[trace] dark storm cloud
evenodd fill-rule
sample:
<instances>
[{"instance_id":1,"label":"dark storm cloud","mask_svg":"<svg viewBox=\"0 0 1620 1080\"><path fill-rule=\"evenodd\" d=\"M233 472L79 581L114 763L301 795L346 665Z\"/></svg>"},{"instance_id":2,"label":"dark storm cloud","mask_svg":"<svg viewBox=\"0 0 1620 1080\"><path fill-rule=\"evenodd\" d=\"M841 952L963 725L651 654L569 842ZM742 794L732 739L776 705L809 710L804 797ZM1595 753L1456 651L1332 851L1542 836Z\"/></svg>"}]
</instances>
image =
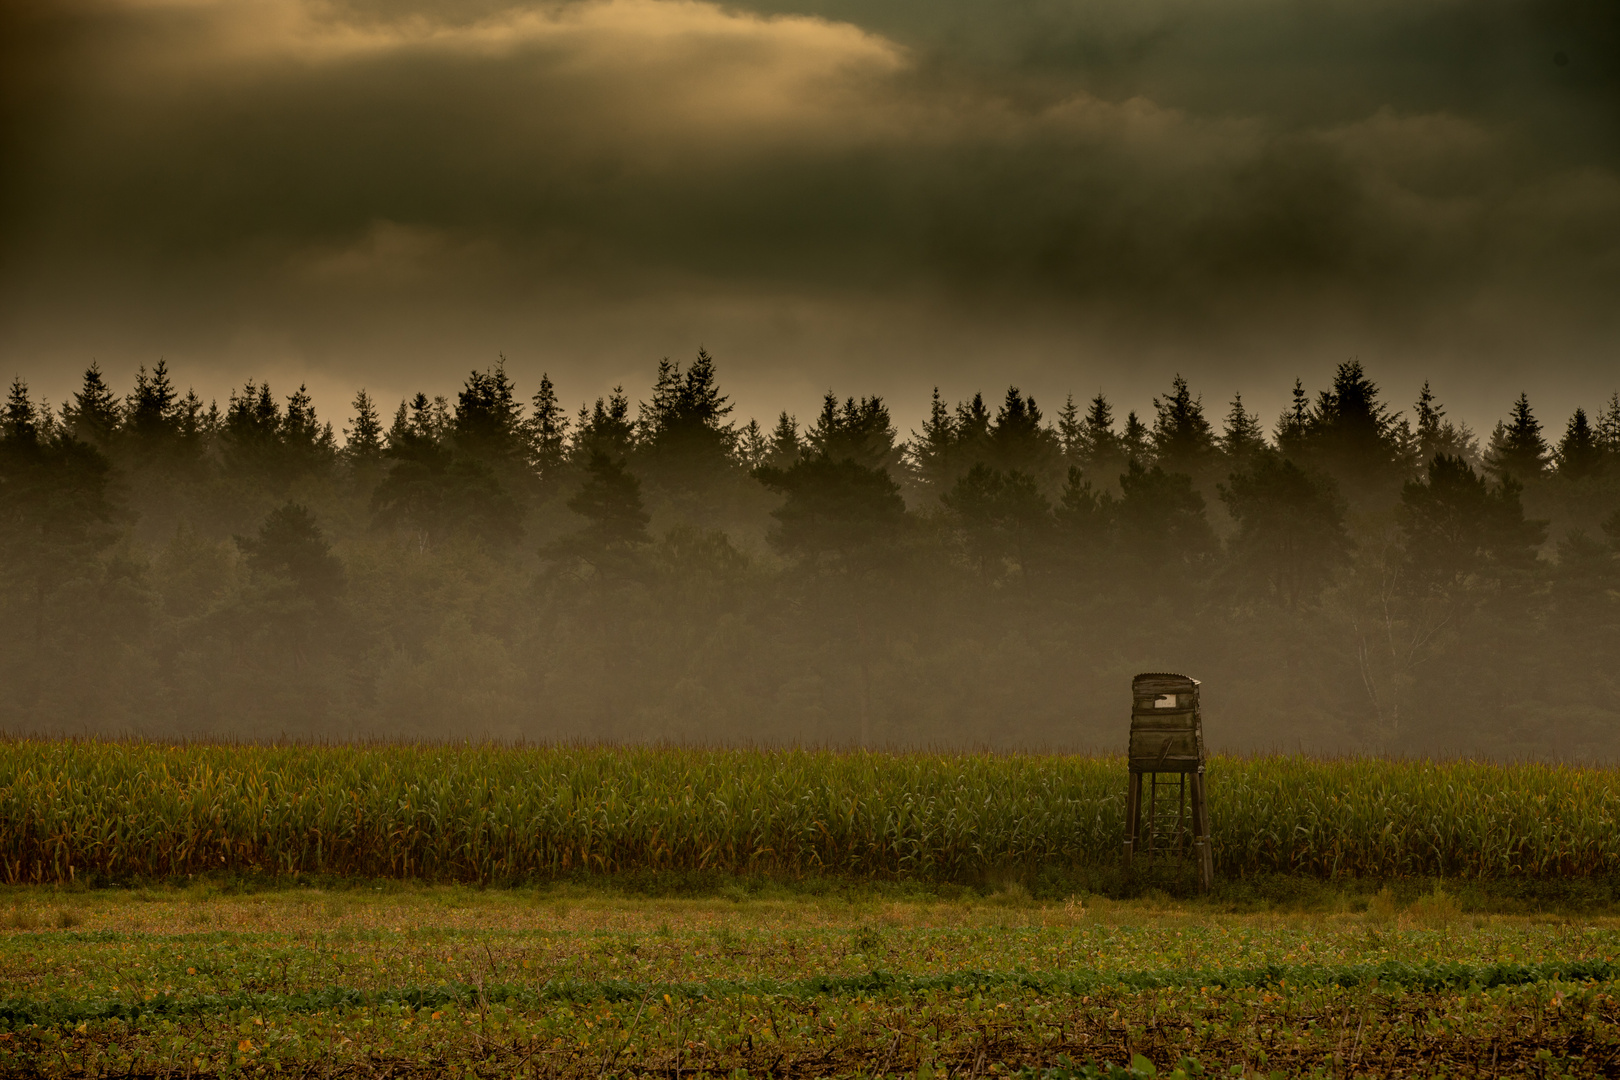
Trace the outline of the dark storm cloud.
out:
<instances>
[{"instance_id":1,"label":"dark storm cloud","mask_svg":"<svg viewBox=\"0 0 1620 1080\"><path fill-rule=\"evenodd\" d=\"M929 378L991 378L982 348L997 339L1039 371L1082 350L1187 365L1247 389L1299 357L1438 361L1506 396L1516 364L1541 359L1596 394L1615 359L1620 263L1620 40L1614 3L929 3L718 6L673 0L601 0L563 5L138 1L10 9L6 19L3 348L19 369L59 357L77 365L89 347L228 353L317 364L408 363L514 338L656 354L725 339L778 367L816 350ZM910 357L895 326L918 331Z\"/></svg>"}]
</instances>

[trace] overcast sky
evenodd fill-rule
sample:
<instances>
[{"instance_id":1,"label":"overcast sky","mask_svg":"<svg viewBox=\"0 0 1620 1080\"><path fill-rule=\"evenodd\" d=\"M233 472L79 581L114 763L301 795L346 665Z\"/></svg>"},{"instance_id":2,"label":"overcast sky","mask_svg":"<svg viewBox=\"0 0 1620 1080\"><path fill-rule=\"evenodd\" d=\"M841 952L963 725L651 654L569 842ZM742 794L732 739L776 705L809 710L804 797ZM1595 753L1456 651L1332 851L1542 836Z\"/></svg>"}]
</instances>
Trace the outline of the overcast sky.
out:
<instances>
[{"instance_id":1,"label":"overcast sky","mask_svg":"<svg viewBox=\"0 0 1620 1080\"><path fill-rule=\"evenodd\" d=\"M1453 413L1486 430L1523 388L1551 428L1620 387L1620 2L1601 0L774 0L720 6L694 0L606 0L518 5L495 0L5 0L0 6L0 369L58 401L94 357L120 386L159 356L207 398L255 376L285 392L307 380L324 414L341 421L359 385L389 403L418 388L443 394L503 352L525 395L547 369L571 406L620 382L643 398L657 358L711 350L743 417L812 412L821 392L886 395L905 429L918 422L934 382L951 398L1019 383L1053 412L1066 391L1140 409L1181 370L1217 413L1236 389L1270 421L1297 375L1316 390L1340 360L1358 357L1403 408L1428 377Z\"/></svg>"}]
</instances>

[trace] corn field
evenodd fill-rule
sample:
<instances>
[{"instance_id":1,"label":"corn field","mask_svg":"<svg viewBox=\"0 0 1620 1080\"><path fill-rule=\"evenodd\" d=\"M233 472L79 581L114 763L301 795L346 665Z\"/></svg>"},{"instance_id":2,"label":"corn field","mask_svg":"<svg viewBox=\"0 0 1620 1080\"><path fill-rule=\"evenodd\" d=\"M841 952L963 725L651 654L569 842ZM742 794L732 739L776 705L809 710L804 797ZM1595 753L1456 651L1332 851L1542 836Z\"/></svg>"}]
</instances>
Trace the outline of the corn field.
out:
<instances>
[{"instance_id":1,"label":"corn field","mask_svg":"<svg viewBox=\"0 0 1620 1080\"><path fill-rule=\"evenodd\" d=\"M475 881L516 881L579 872L658 870L968 880L1003 867L1031 869L1116 865L1120 853L1126 771L1123 758L615 747L277 746L175 745L135 742L13 740L0 742L0 877L11 883L170 877L213 871L282 875L301 873ZM1620 871L1620 770L1542 765L1261 757L1212 759L1208 772L1216 865L1223 876L1278 872L1318 876L1486 878L1605 874Z\"/></svg>"}]
</instances>

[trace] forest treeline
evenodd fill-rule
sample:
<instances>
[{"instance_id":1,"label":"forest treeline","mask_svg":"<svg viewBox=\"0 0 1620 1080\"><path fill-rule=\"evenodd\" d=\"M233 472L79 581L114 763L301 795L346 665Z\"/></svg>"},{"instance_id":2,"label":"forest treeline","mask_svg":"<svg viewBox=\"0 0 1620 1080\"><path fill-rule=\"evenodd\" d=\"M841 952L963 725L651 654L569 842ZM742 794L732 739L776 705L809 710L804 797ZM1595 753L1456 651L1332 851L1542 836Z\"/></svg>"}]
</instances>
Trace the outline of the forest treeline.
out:
<instances>
[{"instance_id":1,"label":"forest treeline","mask_svg":"<svg viewBox=\"0 0 1620 1080\"><path fill-rule=\"evenodd\" d=\"M1018 389L949 403L936 390L921 428L901 436L882 398L827 395L817 416L741 424L701 350L691 363L660 362L646 401L618 389L570 414L547 377L525 398L501 364L469 374L453 398L419 393L389 413L362 389L338 432L301 387L286 397L250 380L222 406L181 390L162 361L120 395L93 364L71 399L54 409L12 381L0 437L0 730L260 739L477 738L1087 748L1118 748L1127 725L1129 676L1140 670L1179 670L1204 679L1208 737L1220 747L1607 759L1620 747L1620 394L1547 430L1523 394L1484 439L1449 417L1427 385L1410 409L1395 410L1356 361L1313 394L1296 381L1290 408L1268 424L1236 399L1211 410L1180 375L1139 416L1099 396L1046 413Z\"/></svg>"}]
</instances>

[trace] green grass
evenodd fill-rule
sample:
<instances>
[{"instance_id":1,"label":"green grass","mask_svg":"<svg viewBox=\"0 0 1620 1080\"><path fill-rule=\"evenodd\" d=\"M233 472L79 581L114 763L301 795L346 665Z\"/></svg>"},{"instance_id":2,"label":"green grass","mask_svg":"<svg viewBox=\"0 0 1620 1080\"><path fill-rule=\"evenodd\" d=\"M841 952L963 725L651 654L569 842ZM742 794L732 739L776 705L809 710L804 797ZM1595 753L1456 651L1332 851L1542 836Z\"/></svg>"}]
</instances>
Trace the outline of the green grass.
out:
<instances>
[{"instance_id":1,"label":"green grass","mask_svg":"<svg viewBox=\"0 0 1620 1080\"><path fill-rule=\"evenodd\" d=\"M1179 1063L1208 1075L1611 1075L1620 1056L1620 918L1467 914L1444 892L1404 902L1385 890L1361 911L1230 913L1199 901L1079 899L1040 904L1017 890L950 900L870 891L812 897L633 898L574 885L506 890L375 884L338 891L297 888L234 894L206 883L135 890L5 889L0 905L0 1075L455 1075L912 1076L1041 1074L1067 1059L1124 1065L1137 1055L1164 1071Z\"/></svg>"},{"instance_id":2,"label":"green grass","mask_svg":"<svg viewBox=\"0 0 1620 1080\"><path fill-rule=\"evenodd\" d=\"M313 876L519 883L588 875L727 875L988 885L1015 879L1035 895L1058 895L1078 887L1122 893L1117 871L1126 769L1119 758L602 748L212 746L15 740L0 743L0 879L10 882L150 881L219 874L267 878ZM1469 882L1595 882L1607 898L1620 874L1620 772L1599 768L1272 757L1213 759L1209 779L1216 870L1225 882L1288 878L1338 882L1432 878Z\"/></svg>"}]
</instances>

